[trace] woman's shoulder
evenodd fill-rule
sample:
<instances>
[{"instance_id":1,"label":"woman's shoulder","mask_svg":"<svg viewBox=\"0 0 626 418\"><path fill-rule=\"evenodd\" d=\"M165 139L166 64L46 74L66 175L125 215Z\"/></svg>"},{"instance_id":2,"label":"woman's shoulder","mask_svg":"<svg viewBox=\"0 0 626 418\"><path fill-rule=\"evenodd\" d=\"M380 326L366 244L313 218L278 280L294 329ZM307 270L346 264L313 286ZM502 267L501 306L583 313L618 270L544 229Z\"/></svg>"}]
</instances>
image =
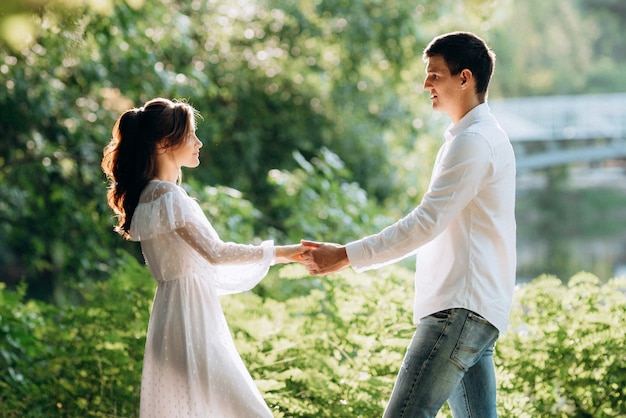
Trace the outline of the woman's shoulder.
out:
<instances>
[{"instance_id":1,"label":"woman's shoulder","mask_svg":"<svg viewBox=\"0 0 626 418\"><path fill-rule=\"evenodd\" d=\"M153 181L149 182L142 192L139 203L136 208L131 221L130 234L133 240L137 241L150 239L160 234L166 233L181 227L188 222L197 222L198 216L198 210L183 188L171 182Z\"/></svg>"},{"instance_id":2,"label":"woman's shoulder","mask_svg":"<svg viewBox=\"0 0 626 418\"><path fill-rule=\"evenodd\" d=\"M148 203L156 201L169 194L178 195L182 197L188 197L188 196L184 189L176 184L171 182L158 180L150 180L142 192L140 198L139 203Z\"/></svg>"}]
</instances>

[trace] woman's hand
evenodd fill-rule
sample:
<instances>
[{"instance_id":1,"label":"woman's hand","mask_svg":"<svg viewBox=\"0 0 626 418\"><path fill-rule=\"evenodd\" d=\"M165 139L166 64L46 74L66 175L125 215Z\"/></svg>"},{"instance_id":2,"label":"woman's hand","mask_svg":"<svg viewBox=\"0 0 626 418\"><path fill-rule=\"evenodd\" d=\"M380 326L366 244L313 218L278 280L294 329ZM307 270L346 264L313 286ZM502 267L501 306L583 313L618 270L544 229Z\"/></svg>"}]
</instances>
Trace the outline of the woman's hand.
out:
<instances>
[{"instance_id":1,"label":"woman's hand","mask_svg":"<svg viewBox=\"0 0 626 418\"><path fill-rule=\"evenodd\" d=\"M284 263L298 262L302 262L302 254L306 249L303 245L299 244L276 246L275 264Z\"/></svg>"}]
</instances>

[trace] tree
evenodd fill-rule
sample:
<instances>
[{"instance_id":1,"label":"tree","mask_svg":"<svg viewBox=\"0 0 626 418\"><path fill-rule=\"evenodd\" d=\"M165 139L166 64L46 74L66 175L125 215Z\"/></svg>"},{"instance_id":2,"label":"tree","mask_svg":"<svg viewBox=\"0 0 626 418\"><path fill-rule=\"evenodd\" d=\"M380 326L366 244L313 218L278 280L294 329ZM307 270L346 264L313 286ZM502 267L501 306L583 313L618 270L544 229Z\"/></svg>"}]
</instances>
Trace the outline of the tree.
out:
<instances>
[{"instance_id":1,"label":"tree","mask_svg":"<svg viewBox=\"0 0 626 418\"><path fill-rule=\"evenodd\" d=\"M105 183L99 168L102 147L109 141L112 124L121 112L157 95L187 99L204 115L197 134L204 140L202 168L185 175L192 182L237 188L264 216L258 220L257 230L273 227L279 234L282 221L271 205L276 191L266 175L272 169L289 170L298 168L293 151L311 160L324 145L338 156L368 196L380 202L393 196L397 165L389 150L402 156L402 147L387 147L388 142L405 143L415 134L411 112L416 108L404 94L419 72L404 71L421 61L421 49L427 35L417 30L419 20L435 19L443 13L433 2L416 8L405 2L340 1L259 3L245 2L141 2L127 0L107 9L88 2L75 8L62 8L62 2L28 8L17 2L6 3L26 15L33 34L26 47L0 49L0 84L7 87L0 92L0 124L7 140L0 144L0 259L7 283L25 280L31 284L28 292L64 302L70 283L105 278L115 266L115 248L122 247L139 257L137 245L123 242L110 231L113 221L104 201Z\"/></svg>"},{"instance_id":2,"label":"tree","mask_svg":"<svg viewBox=\"0 0 626 418\"><path fill-rule=\"evenodd\" d=\"M252 219L258 232L270 225L280 234L287 205L281 208L272 207L280 191L267 179L269 170L298 170L299 162L292 157L294 150L308 160L318 157L323 145L345 162L348 178L378 203L386 202L396 216L414 206L424 188L433 151L431 144L439 138L439 122L428 122L427 100L410 91L421 85L421 48L444 27L452 30L462 22L478 28L499 5L480 1L413 4L405 2L325 1L315 5L307 2L277 2L270 7L256 3L233 5L226 1L189 3L170 1L155 3L128 1L109 9L87 4L86 8L64 9L63 2L31 3L8 2L15 12L27 15L33 32L30 46L18 50L2 49L1 81L8 87L2 97L0 120L9 139L1 148L0 192L6 203L2 206L0 230L5 238L0 254L9 281L47 282L47 286L34 286L44 294L59 286L58 301L63 299L60 277L68 281L106 277L112 249L121 243L110 231L111 219L102 199L104 185L98 167L101 149L108 140L110 127L119 113L154 96L185 97L205 115L198 132L205 142L202 168L186 176L200 184L224 185L240 190L263 215ZM429 134L429 126L436 126L437 136ZM76 252L76 242L89 241ZM137 246L124 246L136 254Z\"/></svg>"},{"instance_id":3,"label":"tree","mask_svg":"<svg viewBox=\"0 0 626 418\"><path fill-rule=\"evenodd\" d=\"M497 63L492 92L497 96L512 97L537 95L610 93L626 90L622 75L625 67L623 38L617 34L623 33L626 15L623 2L618 0L557 0L548 2L537 0L530 0L525 2L509 2L501 9L502 19L494 22L488 34L488 38L497 55Z\"/></svg>"}]
</instances>

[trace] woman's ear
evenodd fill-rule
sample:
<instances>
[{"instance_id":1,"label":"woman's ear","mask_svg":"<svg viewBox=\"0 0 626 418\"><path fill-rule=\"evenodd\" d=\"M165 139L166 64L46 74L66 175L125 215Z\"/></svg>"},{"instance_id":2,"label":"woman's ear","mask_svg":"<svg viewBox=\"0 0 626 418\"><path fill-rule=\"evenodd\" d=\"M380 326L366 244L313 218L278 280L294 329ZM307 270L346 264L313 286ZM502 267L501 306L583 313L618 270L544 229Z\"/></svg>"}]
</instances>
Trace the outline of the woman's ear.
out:
<instances>
[{"instance_id":1,"label":"woman's ear","mask_svg":"<svg viewBox=\"0 0 626 418\"><path fill-rule=\"evenodd\" d=\"M166 141L163 139L156 143L155 150L156 154L160 155L163 154L167 153L167 152L169 149L170 148L166 146Z\"/></svg>"}]
</instances>

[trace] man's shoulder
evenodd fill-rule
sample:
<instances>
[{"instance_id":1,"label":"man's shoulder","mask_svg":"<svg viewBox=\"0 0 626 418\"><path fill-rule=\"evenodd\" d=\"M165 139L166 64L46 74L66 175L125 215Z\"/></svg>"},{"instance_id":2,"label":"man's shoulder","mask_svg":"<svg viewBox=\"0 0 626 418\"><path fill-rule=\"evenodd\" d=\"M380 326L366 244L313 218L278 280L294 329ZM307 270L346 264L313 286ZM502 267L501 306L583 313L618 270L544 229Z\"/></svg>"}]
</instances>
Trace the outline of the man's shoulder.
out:
<instances>
[{"instance_id":1,"label":"man's shoulder","mask_svg":"<svg viewBox=\"0 0 626 418\"><path fill-rule=\"evenodd\" d=\"M459 132L459 136L467 135L483 137L489 141L509 141L508 135L506 133L501 127L495 118L490 112L486 114L483 114L475 118L466 128Z\"/></svg>"}]
</instances>

